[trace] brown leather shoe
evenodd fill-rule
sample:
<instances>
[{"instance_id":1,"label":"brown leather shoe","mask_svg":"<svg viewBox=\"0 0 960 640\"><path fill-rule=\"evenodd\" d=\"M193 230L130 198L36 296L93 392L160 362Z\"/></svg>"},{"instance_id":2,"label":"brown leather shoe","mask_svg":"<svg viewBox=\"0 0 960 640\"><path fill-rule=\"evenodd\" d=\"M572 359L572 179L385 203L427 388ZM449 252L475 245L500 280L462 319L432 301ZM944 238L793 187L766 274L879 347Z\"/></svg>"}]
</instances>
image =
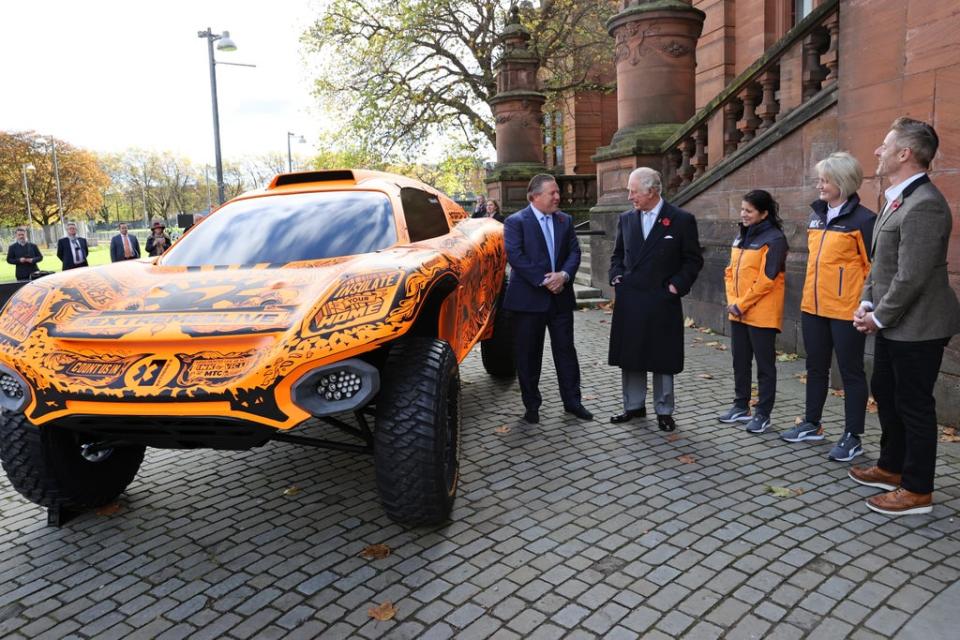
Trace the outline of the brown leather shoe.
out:
<instances>
[{"instance_id":1,"label":"brown leather shoe","mask_svg":"<svg viewBox=\"0 0 960 640\"><path fill-rule=\"evenodd\" d=\"M932 509L932 493L922 494L911 492L901 487L893 491L873 496L866 501L868 508L879 513L895 516L900 515L931 513Z\"/></svg>"},{"instance_id":2,"label":"brown leather shoe","mask_svg":"<svg viewBox=\"0 0 960 640\"><path fill-rule=\"evenodd\" d=\"M899 487L901 480L901 474L886 471L876 466L867 467L853 466L848 470L848 476L861 485L879 488L888 491L893 491Z\"/></svg>"}]
</instances>

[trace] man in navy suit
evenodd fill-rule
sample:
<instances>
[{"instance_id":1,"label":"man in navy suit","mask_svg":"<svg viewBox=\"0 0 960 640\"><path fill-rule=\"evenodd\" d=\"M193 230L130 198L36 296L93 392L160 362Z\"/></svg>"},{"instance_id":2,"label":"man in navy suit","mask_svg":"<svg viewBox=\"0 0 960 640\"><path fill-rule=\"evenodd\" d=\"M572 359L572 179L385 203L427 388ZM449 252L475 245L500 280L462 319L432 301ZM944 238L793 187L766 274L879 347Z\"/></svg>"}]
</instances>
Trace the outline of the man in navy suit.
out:
<instances>
[{"instance_id":1,"label":"man in navy suit","mask_svg":"<svg viewBox=\"0 0 960 640\"><path fill-rule=\"evenodd\" d=\"M69 222L66 227L67 231L67 236L60 239L57 246L57 256L61 261L63 266L62 269L65 270L88 266L87 257L89 252L86 239L77 235L77 225L73 222Z\"/></svg>"},{"instance_id":2,"label":"man in navy suit","mask_svg":"<svg viewBox=\"0 0 960 640\"><path fill-rule=\"evenodd\" d=\"M703 264L696 221L694 215L663 200L661 175L653 169L642 167L632 172L628 180L628 197L635 208L620 214L614 250L611 256L609 279L617 295L611 325L609 365L621 367L624 411L609 419L615 424L646 416L645 402L647 385L647 372L653 373L654 403L659 429L671 432L677 427L672 416L674 409L673 375L682 371L684 358L682 297L689 292Z\"/></svg>"},{"instance_id":3,"label":"man in navy suit","mask_svg":"<svg viewBox=\"0 0 960 640\"><path fill-rule=\"evenodd\" d=\"M116 262L140 258L140 250L137 237L128 233L128 227L126 223L119 223L118 227L119 233L111 239L110 252L111 262Z\"/></svg>"},{"instance_id":4,"label":"man in navy suit","mask_svg":"<svg viewBox=\"0 0 960 640\"><path fill-rule=\"evenodd\" d=\"M565 411L588 421L594 416L582 406L580 388L580 372L573 336L573 314L576 304L571 282L580 264L581 253L570 216L558 210L560 201L559 188L553 175L539 174L530 179L527 194L530 205L507 218L504 223L504 242L511 271L503 305L513 316L514 348L517 371L525 412L523 419L529 423L538 423L542 399L539 388L545 332L549 330L561 397Z\"/></svg>"}]
</instances>

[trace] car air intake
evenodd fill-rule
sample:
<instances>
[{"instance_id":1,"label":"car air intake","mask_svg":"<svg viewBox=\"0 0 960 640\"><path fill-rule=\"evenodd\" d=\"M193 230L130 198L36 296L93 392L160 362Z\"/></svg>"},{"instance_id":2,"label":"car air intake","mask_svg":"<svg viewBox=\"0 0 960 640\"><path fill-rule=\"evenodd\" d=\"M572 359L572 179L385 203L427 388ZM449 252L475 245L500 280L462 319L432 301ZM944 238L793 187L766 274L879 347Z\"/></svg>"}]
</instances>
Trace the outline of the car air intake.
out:
<instances>
[{"instance_id":1,"label":"car air intake","mask_svg":"<svg viewBox=\"0 0 960 640\"><path fill-rule=\"evenodd\" d=\"M344 181L354 182L355 180L352 170L333 170L331 171L318 171L281 174L275 177L268 188L272 188L290 185L308 183L321 182Z\"/></svg>"}]
</instances>

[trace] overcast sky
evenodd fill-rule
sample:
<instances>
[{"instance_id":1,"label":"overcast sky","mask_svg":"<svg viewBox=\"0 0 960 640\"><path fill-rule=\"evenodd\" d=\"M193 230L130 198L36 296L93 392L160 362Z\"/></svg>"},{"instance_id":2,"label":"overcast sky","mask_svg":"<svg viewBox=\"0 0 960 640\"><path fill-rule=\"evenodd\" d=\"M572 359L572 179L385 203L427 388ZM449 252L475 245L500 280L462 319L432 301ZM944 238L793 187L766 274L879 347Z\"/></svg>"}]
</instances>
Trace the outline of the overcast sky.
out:
<instances>
[{"instance_id":1,"label":"overcast sky","mask_svg":"<svg viewBox=\"0 0 960 640\"><path fill-rule=\"evenodd\" d=\"M131 0L4 0L0 31L0 64L4 89L0 104L0 131L34 130L94 151L119 151L131 147L179 153L200 164L213 164L213 136L207 43L196 34L210 26L216 32L229 30L238 51L216 53L218 61L257 64L256 69L218 65L217 72L222 152L226 161L248 154L286 151L287 130L307 136L307 144L293 146L304 155L311 153L323 118L313 107L308 74L300 56L299 36L315 17L322 0L166 0L160 3Z\"/></svg>"}]
</instances>

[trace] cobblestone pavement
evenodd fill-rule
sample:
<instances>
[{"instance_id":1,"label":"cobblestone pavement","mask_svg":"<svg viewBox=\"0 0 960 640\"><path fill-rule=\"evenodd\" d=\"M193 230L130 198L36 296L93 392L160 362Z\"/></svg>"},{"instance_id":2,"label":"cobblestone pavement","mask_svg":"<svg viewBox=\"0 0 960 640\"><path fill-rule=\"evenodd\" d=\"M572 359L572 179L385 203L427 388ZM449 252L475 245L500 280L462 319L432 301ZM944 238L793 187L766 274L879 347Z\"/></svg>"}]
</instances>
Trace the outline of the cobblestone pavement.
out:
<instances>
[{"instance_id":1,"label":"cobblestone pavement","mask_svg":"<svg viewBox=\"0 0 960 640\"><path fill-rule=\"evenodd\" d=\"M733 397L727 339L687 330L687 369L677 380L679 437L666 437L650 419L610 426L606 418L619 410L619 371L605 366L609 315L592 310L576 314L586 404L598 417L584 423L562 413L548 355L545 363L543 424L523 426L517 385L497 383L485 376L476 352L462 365L464 411L463 480L451 525L411 531L390 523L378 506L370 458L276 443L249 452L151 451L116 513L86 513L59 529L46 527L44 513L0 481L0 628L1 638L534 638L775 638L910 637L909 626L927 611L952 611L954 620L922 620L941 629L958 622L957 608L928 606L960 576L958 445L942 445L933 514L892 519L868 511L863 500L873 492L846 479L847 465L828 461L824 455L841 430L841 399L828 397L827 442L787 445L774 432L755 436L713 420ZM788 428L803 405L802 361L779 363L780 387L774 417L776 430ZM877 458L879 430L875 415L868 416L867 461ZM397 606L393 621L373 621L367 609L388 600ZM358 553L374 542L390 545L391 556L368 562ZM803 490L799 495L779 499L767 486Z\"/></svg>"}]
</instances>

